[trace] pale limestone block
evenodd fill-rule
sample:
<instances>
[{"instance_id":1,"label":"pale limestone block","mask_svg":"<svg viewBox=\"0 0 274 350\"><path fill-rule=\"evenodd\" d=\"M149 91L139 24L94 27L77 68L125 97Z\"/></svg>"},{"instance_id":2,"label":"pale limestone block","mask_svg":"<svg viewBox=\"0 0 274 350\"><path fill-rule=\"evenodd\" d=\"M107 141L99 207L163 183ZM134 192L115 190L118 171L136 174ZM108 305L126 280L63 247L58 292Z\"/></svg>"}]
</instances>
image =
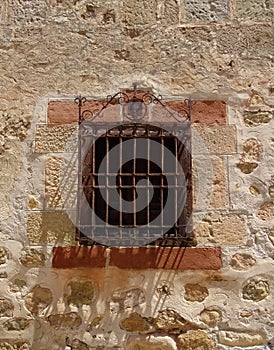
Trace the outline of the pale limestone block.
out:
<instances>
[{"instance_id":1,"label":"pale limestone block","mask_svg":"<svg viewBox=\"0 0 274 350\"><path fill-rule=\"evenodd\" d=\"M74 156L70 159L61 158L61 157L52 156L47 158L46 162L45 177L45 196L46 204L48 208L68 208L72 209L76 208L77 200L77 163Z\"/></svg>"},{"instance_id":2,"label":"pale limestone block","mask_svg":"<svg viewBox=\"0 0 274 350\"><path fill-rule=\"evenodd\" d=\"M151 24L156 22L157 18L157 0L142 0L137 2L130 0L123 0L121 5L121 11L122 21L130 26L138 25Z\"/></svg>"},{"instance_id":3,"label":"pale limestone block","mask_svg":"<svg viewBox=\"0 0 274 350\"><path fill-rule=\"evenodd\" d=\"M254 334L246 332L224 331L220 331L218 336L219 340L220 343L225 345L232 346L238 346L242 347L257 346L265 344L266 341L265 336L254 331Z\"/></svg>"},{"instance_id":4,"label":"pale limestone block","mask_svg":"<svg viewBox=\"0 0 274 350\"><path fill-rule=\"evenodd\" d=\"M35 142L35 152L40 153L46 153L55 152L59 153L68 152L77 152L77 126L73 125L49 125L51 126L45 125L37 125L36 131Z\"/></svg>"},{"instance_id":5,"label":"pale limestone block","mask_svg":"<svg viewBox=\"0 0 274 350\"><path fill-rule=\"evenodd\" d=\"M54 212L51 211L47 212L33 212L29 213L27 225L27 236L31 244L46 244L61 243L65 245L75 245L75 227L69 219L67 214L62 211L58 211Z\"/></svg>"},{"instance_id":6,"label":"pale limestone block","mask_svg":"<svg viewBox=\"0 0 274 350\"><path fill-rule=\"evenodd\" d=\"M214 1L214 5L210 0L186 0L185 3L186 15L188 22L216 22L223 21L228 19L230 15L230 8L229 1L225 0L218 0Z\"/></svg>"},{"instance_id":7,"label":"pale limestone block","mask_svg":"<svg viewBox=\"0 0 274 350\"><path fill-rule=\"evenodd\" d=\"M247 0L243 1L239 0L236 0L235 6L236 16L237 17L246 20L255 20L259 18L262 21L271 21L273 18L273 3L272 1L260 0Z\"/></svg>"},{"instance_id":8,"label":"pale limestone block","mask_svg":"<svg viewBox=\"0 0 274 350\"><path fill-rule=\"evenodd\" d=\"M246 223L244 218L236 214L230 214L210 213L205 215L197 225L194 231L194 235L197 242L201 244L210 243L214 243L224 245L238 245L244 242L246 238L247 232L247 228ZM200 220L198 216L193 220L195 221Z\"/></svg>"},{"instance_id":9,"label":"pale limestone block","mask_svg":"<svg viewBox=\"0 0 274 350\"><path fill-rule=\"evenodd\" d=\"M223 158L219 157L209 157L195 156L192 160L192 167L193 201L193 207L195 211L211 209L224 209L227 204L227 178L225 167L225 162Z\"/></svg>"},{"instance_id":10,"label":"pale limestone block","mask_svg":"<svg viewBox=\"0 0 274 350\"><path fill-rule=\"evenodd\" d=\"M236 152L236 129L234 125L216 126L208 126L196 125L192 127L194 132L192 136L192 150L193 154L232 154Z\"/></svg>"}]
</instances>

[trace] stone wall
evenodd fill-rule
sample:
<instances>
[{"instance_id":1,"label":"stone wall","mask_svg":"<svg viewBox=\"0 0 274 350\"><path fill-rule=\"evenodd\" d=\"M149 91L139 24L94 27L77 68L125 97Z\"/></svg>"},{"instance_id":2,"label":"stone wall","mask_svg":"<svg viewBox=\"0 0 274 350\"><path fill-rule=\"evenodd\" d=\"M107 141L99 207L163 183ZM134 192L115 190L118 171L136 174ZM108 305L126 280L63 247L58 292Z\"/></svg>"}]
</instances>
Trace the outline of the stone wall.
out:
<instances>
[{"instance_id":1,"label":"stone wall","mask_svg":"<svg viewBox=\"0 0 274 350\"><path fill-rule=\"evenodd\" d=\"M66 0L2 0L0 6L0 201L0 349L65 350L112 349L141 350L243 349L252 347L257 350L274 349L273 322L274 166L273 108L274 102L273 67L273 1L263 0L177 0L108 1ZM75 190L75 181L65 183L70 196L64 201L60 193L60 169L67 160L64 154L73 143L70 137L77 127L77 107L72 100L80 94L90 98L92 108L99 109L104 98L122 89L130 89L137 80L140 90L149 90L158 95L174 110L189 96L196 101L193 110L193 147L194 218L196 247L183 249L153 250L146 248L135 249L83 248L75 241L75 229L68 216L66 204L72 206ZM204 184L205 202L200 199L199 177L207 178L208 170L205 165L211 163L212 181ZM200 151L200 142L205 145L206 154ZM160 116L156 106L154 117Z\"/></svg>"}]
</instances>

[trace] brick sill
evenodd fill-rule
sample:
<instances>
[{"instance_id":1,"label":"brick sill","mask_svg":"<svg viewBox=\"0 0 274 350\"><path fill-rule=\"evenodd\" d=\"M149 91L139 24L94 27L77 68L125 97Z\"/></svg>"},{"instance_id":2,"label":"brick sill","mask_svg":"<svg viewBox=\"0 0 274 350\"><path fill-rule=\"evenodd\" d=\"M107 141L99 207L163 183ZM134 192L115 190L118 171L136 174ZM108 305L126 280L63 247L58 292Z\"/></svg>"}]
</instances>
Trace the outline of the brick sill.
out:
<instances>
[{"instance_id":1,"label":"brick sill","mask_svg":"<svg viewBox=\"0 0 274 350\"><path fill-rule=\"evenodd\" d=\"M54 247L53 252L52 267L65 269L68 268L79 268L83 267L96 268L117 267L123 269L159 269L182 270L217 270L222 267L221 258L221 249L217 247L194 248L190 247L154 247L120 248L108 248L101 246L75 246L71 247Z\"/></svg>"}]
</instances>

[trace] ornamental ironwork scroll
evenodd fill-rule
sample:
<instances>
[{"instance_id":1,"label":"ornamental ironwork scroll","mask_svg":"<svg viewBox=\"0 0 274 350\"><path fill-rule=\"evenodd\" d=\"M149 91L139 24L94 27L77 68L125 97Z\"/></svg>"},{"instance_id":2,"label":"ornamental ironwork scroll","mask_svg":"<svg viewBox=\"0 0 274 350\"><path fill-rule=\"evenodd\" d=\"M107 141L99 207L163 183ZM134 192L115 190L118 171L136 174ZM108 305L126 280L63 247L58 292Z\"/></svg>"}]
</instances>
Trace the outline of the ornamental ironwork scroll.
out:
<instances>
[{"instance_id":1,"label":"ornamental ironwork scroll","mask_svg":"<svg viewBox=\"0 0 274 350\"><path fill-rule=\"evenodd\" d=\"M80 96L74 99L78 106L79 120L79 124L86 120L92 121L99 120L103 117L103 111L114 104L118 104L122 106L122 115L124 121L137 122L141 122L147 114L148 106L151 104L159 105L161 108L163 116L169 120L179 122L190 121L193 104L193 100L189 99L184 100L185 107L175 112L164 103L161 95L156 96L150 92L141 93L139 90L137 95L137 87L135 83L132 98L128 93L121 91L113 95L108 95L102 107L97 111L93 111L85 107L86 102L88 102L87 98Z\"/></svg>"}]
</instances>

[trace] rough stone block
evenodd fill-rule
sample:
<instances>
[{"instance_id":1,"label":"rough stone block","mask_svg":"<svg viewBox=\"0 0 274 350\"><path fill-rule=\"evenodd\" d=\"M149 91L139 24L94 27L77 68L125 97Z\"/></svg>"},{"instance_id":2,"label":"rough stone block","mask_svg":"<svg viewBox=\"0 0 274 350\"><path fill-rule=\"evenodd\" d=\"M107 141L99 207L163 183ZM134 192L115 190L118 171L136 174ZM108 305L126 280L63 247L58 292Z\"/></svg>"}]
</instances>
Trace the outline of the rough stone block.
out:
<instances>
[{"instance_id":1,"label":"rough stone block","mask_svg":"<svg viewBox=\"0 0 274 350\"><path fill-rule=\"evenodd\" d=\"M129 317L126 318L122 320L120 324L120 328L127 331L128 332L137 332L139 333L146 332L150 329L150 325L149 324L142 316L135 312L135 313L130 314Z\"/></svg>"},{"instance_id":2,"label":"rough stone block","mask_svg":"<svg viewBox=\"0 0 274 350\"><path fill-rule=\"evenodd\" d=\"M7 248L1 247L0 248L0 265L5 264L7 262L8 258L8 253L6 249Z\"/></svg>"},{"instance_id":3,"label":"rough stone block","mask_svg":"<svg viewBox=\"0 0 274 350\"><path fill-rule=\"evenodd\" d=\"M254 331L254 333L248 332L224 331L220 331L218 336L219 340L219 343L222 344L234 347L234 346L247 347L259 346L265 344L266 340L266 339L265 335L260 334L259 331Z\"/></svg>"},{"instance_id":4,"label":"rough stone block","mask_svg":"<svg viewBox=\"0 0 274 350\"><path fill-rule=\"evenodd\" d=\"M196 125L192 127L192 150L193 154L208 154L206 153L215 154L232 154L236 152L236 129L234 125L218 126L208 126Z\"/></svg>"},{"instance_id":5,"label":"rough stone block","mask_svg":"<svg viewBox=\"0 0 274 350\"><path fill-rule=\"evenodd\" d=\"M130 26L139 25L152 24L157 21L157 0L142 0L137 2L133 0L123 0L121 6L121 10L122 22L123 22Z\"/></svg>"},{"instance_id":6,"label":"rough stone block","mask_svg":"<svg viewBox=\"0 0 274 350\"><path fill-rule=\"evenodd\" d=\"M74 305L78 307L80 307L83 305L89 305L92 303L94 296L94 287L92 282L90 281L78 281L74 280L76 281L71 281L69 282L67 287L68 287L69 292L66 296L66 300L69 305Z\"/></svg>"},{"instance_id":7,"label":"rough stone block","mask_svg":"<svg viewBox=\"0 0 274 350\"><path fill-rule=\"evenodd\" d=\"M193 284L194 283L189 283L184 286L185 290L185 294L184 296L185 300L193 302L195 301L200 302L204 301L208 296L209 294L208 290L205 286L201 286L201 285L197 283Z\"/></svg>"},{"instance_id":8,"label":"rough stone block","mask_svg":"<svg viewBox=\"0 0 274 350\"><path fill-rule=\"evenodd\" d=\"M140 288L128 288L130 289L122 290L118 290L113 293L110 299L110 311L113 313L118 313L134 309L136 307L144 303L145 303L145 295L144 291Z\"/></svg>"},{"instance_id":9,"label":"rough stone block","mask_svg":"<svg viewBox=\"0 0 274 350\"><path fill-rule=\"evenodd\" d=\"M35 145L35 152L39 153L43 153L58 152L56 153L65 152L77 152L77 127L73 125L54 125L50 126L44 125L38 125L36 130Z\"/></svg>"},{"instance_id":10,"label":"rough stone block","mask_svg":"<svg viewBox=\"0 0 274 350\"><path fill-rule=\"evenodd\" d=\"M31 209L36 209L41 207L41 203L39 201L35 196L29 195L28 200L28 208Z\"/></svg>"},{"instance_id":11,"label":"rough stone block","mask_svg":"<svg viewBox=\"0 0 274 350\"><path fill-rule=\"evenodd\" d=\"M28 341L20 340L13 340L7 339L9 340L1 341L0 339L0 348L4 350L8 350L21 349L19 348L26 350L30 350L31 348L31 346L29 342Z\"/></svg>"},{"instance_id":12,"label":"rough stone block","mask_svg":"<svg viewBox=\"0 0 274 350\"><path fill-rule=\"evenodd\" d=\"M23 253L19 259L20 263L25 266L28 267L33 267L44 266L46 258L43 252L40 250L33 249L31 248L32 249L28 249L24 252Z\"/></svg>"},{"instance_id":13,"label":"rough stone block","mask_svg":"<svg viewBox=\"0 0 274 350\"><path fill-rule=\"evenodd\" d=\"M204 309L200 314L200 321L201 321L211 327L213 327L217 325L221 317L220 312L215 310Z\"/></svg>"},{"instance_id":14,"label":"rough stone block","mask_svg":"<svg viewBox=\"0 0 274 350\"><path fill-rule=\"evenodd\" d=\"M218 22L228 20L230 16L230 2L227 0L218 0L214 1L206 0L185 0L185 5L186 15L187 21L192 22Z\"/></svg>"},{"instance_id":15,"label":"rough stone block","mask_svg":"<svg viewBox=\"0 0 274 350\"><path fill-rule=\"evenodd\" d=\"M217 30L216 38L218 51L223 54L224 53L243 55L250 57L251 56L259 56L272 55L273 51L273 30L270 24L249 24L248 25L236 26L220 26Z\"/></svg>"},{"instance_id":16,"label":"rough stone block","mask_svg":"<svg viewBox=\"0 0 274 350\"><path fill-rule=\"evenodd\" d=\"M134 350L138 349L147 350L159 350L157 349L166 350L177 350L177 348L175 340L168 336L164 336L144 335L133 335L135 336L130 336L127 338L126 347L127 350Z\"/></svg>"},{"instance_id":17,"label":"rough stone block","mask_svg":"<svg viewBox=\"0 0 274 350\"><path fill-rule=\"evenodd\" d=\"M194 224L196 220L196 227L194 230L194 236L198 244L199 243L214 243L222 245L238 245L244 242L247 233L247 229L245 221L243 218L236 214L228 214L210 213L201 218L194 216Z\"/></svg>"},{"instance_id":18,"label":"rough stone block","mask_svg":"<svg viewBox=\"0 0 274 350\"><path fill-rule=\"evenodd\" d=\"M273 116L273 114L269 111L245 111L243 118L245 125L250 126L257 126L262 124L266 124L270 122Z\"/></svg>"},{"instance_id":19,"label":"rough stone block","mask_svg":"<svg viewBox=\"0 0 274 350\"><path fill-rule=\"evenodd\" d=\"M256 278L250 280L244 285L242 293L244 299L250 300L258 302L264 299L269 295L270 291L269 285L268 281L262 279L261 280L259 276L256 276Z\"/></svg>"},{"instance_id":20,"label":"rough stone block","mask_svg":"<svg viewBox=\"0 0 274 350\"><path fill-rule=\"evenodd\" d=\"M247 20L264 21L269 21L273 20L273 8L274 4L272 0L248 0L244 1L240 0L236 0L235 12L235 16L241 19Z\"/></svg>"},{"instance_id":21,"label":"rough stone block","mask_svg":"<svg viewBox=\"0 0 274 350\"><path fill-rule=\"evenodd\" d=\"M28 327L30 323L30 319L28 319L21 317L18 317L7 320L3 325L6 330L10 331L18 331L23 330Z\"/></svg>"},{"instance_id":22,"label":"rough stone block","mask_svg":"<svg viewBox=\"0 0 274 350\"><path fill-rule=\"evenodd\" d=\"M231 260L230 264L233 269L240 270L247 270L251 268L256 262L256 261L251 255L244 253L238 253L234 254Z\"/></svg>"},{"instance_id":23,"label":"rough stone block","mask_svg":"<svg viewBox=\"0 0 274 350\"><path fill-rule=\"evenodd\" d=\"M71 313L57 314L51 315L47 317L47 319L52 327L56 329L72 329L77 328L81 325L82 321L81 317L75 312L69 312Z\"/></svg>"},{"instance_id":24,"label":"rough stone block","mask_svg":"<svg viewBox=\"0 0 274 350\"><path fill-rule=\"evenodd\" d=\"M48 14L49 8L45 2L41 1L36 1L35 3L31 0L28 0L24 1L24 6L19 6L20 3L17 4L13 2L12 11L13 9L13 20L16 24L20 26L24 26L27 24L31 24L32 26L39 25L40 25L45 22Z\"/></svg>"},{"instance_id":25,"label":"rough stone block","mask_svg":"<svg viewBox=\"0 0 274 350\"><path fill-rule=\"evenodd\" d=\"M72 245L76 244L75 239L75 228L68 216L65 212L61 211L56 211L54 212L51 211L47 212L33 212L29 213L27 225L27 236L31 244L47 244L61 243L65 245Z\"/></svg>"},{"instance_id":26,"label":"rough stone block","mask_svg":"<svg viewBox=\"0 0 274 350\"><path fill-rule=\"evenodd\" d=\"M14 305L13 304L11 301L5 298L0 298L0 317L9 317L13 316Z\"/></svg>"},{"instance_id":27,"label":"rough stone block","mask_svg":"<svg viewBox=\"0 0 274 350\"><path fill-rule=\"evenodd\" d=\"M40 285L36 285L24 298L26 307L32 314L36 315L42 312L45 308L49 306L53 299L53 295L51 290L49 288L41 287Z\"/></svg>"},{"instance_id":28,"label":"rough stone block","mask_svg":"<svg viewBox=\"0 0 274 350\"><path fill-rule=\"evenodd\" d=\"M258 167L258 163L260 160L262 155L263 149L262 145L258 140L254 138L250 138L243 143L243 151L241 156L240 161L237 165L237 166L242 172L246 174L250 174L252 171Z\"/></svg>"},{"instance_id":29,"label":"rough stone block","mask_svg":"<svg viewBox=\"0 0 274 350\"><path fill-rule=\"evenodd\" d=\"M72 339L71 340L68 336L66 339L66 343L71 349L80 350L90 350L90 347L84 342L83 342L76 338Z\"/></svg>"},{"instance_id":30,"label":"rough stone block","mask_svg":"<svg viewBox=\"0 0 274 350\"><path fill-rule=\"evenodd\" d=\"M192 322L187 320L178 313L178 312L171 308L167 308L158 312L158 316L154 319L153 320L153 324L156 330L160 332L164 332L170 334L180 334L187 331L192 329L192 330L200 328L198 325Z\"/></svg>"},{"instance_id":31,"label":"rough stone block","mask_svg":"<svg viewBox=\"0 0 274 350\"><path fill-rule=\"evenodd\" d=\"M264 221L269 221L273 219L274 217L274 204L271 202L264 202L260 207L257 213L256 212L256 216L260 219Z\"/></svg>"},{"instance_id":32,"label":"rough stone block","mask_svg":"<svg viewBox=\"0 0 274 350\"><path fill-rule=\"evenodd\" d=\"M213 350L217 349L216 343L211 339L205 331L199 330L191 330L186 333L179 336L178 339L178 350L190 350L200 349Z\"/></svg>"},{"instance_id":33,"label":"rough stone block","mask_svg":"<svg viewBox=\"0 0 274 350\"><path fill-rule=\"evenodd\" d=\"M178 1L174 0L161 0L158 4L158 19L160 20L162 24L167 25L176 25L179 21L179 8Z\"/></svg>"}]
</instances>

